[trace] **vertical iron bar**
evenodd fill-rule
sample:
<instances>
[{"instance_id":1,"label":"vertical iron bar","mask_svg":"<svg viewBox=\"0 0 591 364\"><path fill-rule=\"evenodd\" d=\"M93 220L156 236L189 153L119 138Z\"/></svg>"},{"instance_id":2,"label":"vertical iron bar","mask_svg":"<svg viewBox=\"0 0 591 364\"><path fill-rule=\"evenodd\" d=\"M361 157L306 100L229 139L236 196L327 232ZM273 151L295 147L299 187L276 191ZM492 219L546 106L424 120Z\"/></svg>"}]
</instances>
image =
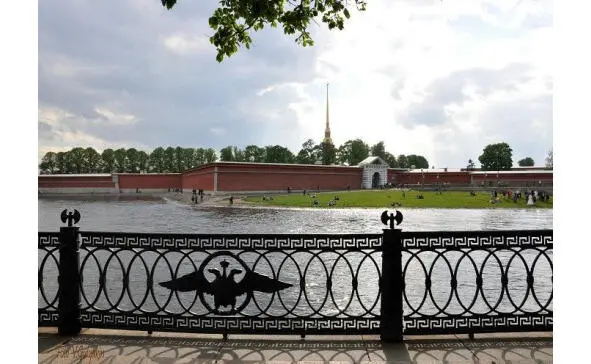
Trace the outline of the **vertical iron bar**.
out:
<instances>
[{"instance_id":1,"label":"vertical iron bar","mask_svg":"<svg viewBox=\"0 0 591 364\"><path fill-rule=\"evenodd\" d=\"M69 226L60 228L59 246L60 258L58 284L59 282L59 298L58 311L59 315L58 328L59 335L75 335L79 334L81 330L80 313L80 283L79 260L79 227Z\"/></svg>"},{"instance_id":2,"label":"vertical iron bar","mask_svg":"<svg viewBox=\"0 0 591 364\"><path fill-rule=\"evenodd\" d=\"M385 342L403 342L403 284L401 252L402 244L402 233L401 229L384 229L383 241L382 264L382 276L380 284L381 294L381 317L380 328L381 340Z\"/></svg>"}]
</instances>

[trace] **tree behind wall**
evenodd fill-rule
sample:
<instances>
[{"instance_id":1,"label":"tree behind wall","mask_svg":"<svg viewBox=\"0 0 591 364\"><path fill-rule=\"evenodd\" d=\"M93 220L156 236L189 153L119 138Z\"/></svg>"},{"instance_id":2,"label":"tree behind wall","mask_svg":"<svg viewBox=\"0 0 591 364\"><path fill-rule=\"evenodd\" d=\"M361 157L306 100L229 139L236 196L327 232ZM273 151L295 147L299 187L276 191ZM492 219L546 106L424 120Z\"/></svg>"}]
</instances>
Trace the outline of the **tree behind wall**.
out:
<instances>
[{"instance_id":1,"label":"tree behind wall","mask_svg":"<svg viewBox=\"0 0 591 364\"><path fill-rule=\"evenodd\" d=\"M377 156L386 161L387 157L386 158L386 153L385 146L383 141L381 141L371 147L371 155L373 156Z\"/></svg>"},{"instance_id":2,"label":"tree behind wall","mask_svg":"<svg viewBox=\"0 0 591 364\"><path fill-rule=\"evenodd\" d=\"M69 173L74 173L78 174L87 173L85 170L85 160L84 156L85 156L84 148L76 147L68 152L70 158L69 159L70 164L69 169Z\"/></svg>"},{"instance_id":3,"label":"tree behind wall","mask_svg":"<svg viewBox=\"0 0 591 364\"><path fill-rule=\"evenodd\" d=\"M265 163L295 163L295 157L292 152L288 149L282 146L278 145L268 146L265 149Z\"/></svg>"},{"instance_id":4,"label":"tree behind wall","mask_svg":"<svg viewBox=\"0 0 591 364\"><path fill-rule=\"evenodd\" d=\"M303 143L301 148L296 157L296 162L299 164L313 164L319 159L318 154L319 149L312 139L308 139Z\"/></svg>"},{"instance_id":5,"label":"tree behind wall","mask_svg":"<svg viewBox=\"0 0 591 364\"><path fill-rule=\"evenodd\" d=\"M40 163L39 167L41 174L54 174L58 170L56 160L56 153L52 152L47 152L42 159L41 163Z\"/></svg>"},{"instance_id":6,"label":"tree behind wall","mask_svg":"<svg viewBox=\"0 0 591 364\"><path fill-rule=\"evenodd\" d=\"M91 147L85 148L83 153L84 157L84 173L100 173L102 170L102 160L101 156L95 149Z\"/></svg>"},{"instance_id":7,"label":"tree behind wall","mask_svg":"<svg viewBox=\"0 0 591 364\"><path fill-rule=\"evenodd\" d=\"M386 156L385 160L388 164L390 168L398 168L399 166L396 157L392 154L388 152L386 152Z\"/></svg>"},{"instance_id":8,"label":"tree behind wall","mask_svg":"<svg viewBox=\"0 0 591 364\"><path fill-rule=\"evenodd\" d=\"M57 173L62 174L64 174L71 173L68 168L69 163L68 161L69 157L69 153L67 152L58 152L56 155L56 163Z\"/></svg>"},{"instance_id":9,"label":"tree behind wall","mask_svg":"<svg viewBox=\"0 0 591 364\"><path fill-rule=\"evenodd\" d=\"M228 146L226 147L221 149L220 152L220 160L223 161L232 161L234 160L233 155L233 150L232 146Z\"/></svg>"},{"instance_id":10,"label":"tree behind wall","mask_svg":"<svg viewBox=\"0 0 591 364\"><path fill-rule=\"evenodd\" d=\"M149 156L147 152L143 151L138 151L138 161L139 165L138 167L140 172L148 173L150 171L149 168Z\"/></svg>"},{"instance_id":11,"label":"tree behind wall","mask_svg":"<svg viewBox=\"0 0 591 364\"><path fill-rule=\"evenodd\" d=\"M214 149L212 148L208 148L204 150L204 153L205 163L212 163L216 161L217 159L217 155Z\"/></svg>"},{"instance_id":12,"label":"tree behind wall","mask_svg":"<svg viewBox=\"0 0 591 364\"><path fill-rule=\"evenodd\" d=\"M411 166L415 165L415 168L420 169L427 169L429 168L429 164L425 157L418 155L411 154L406 157L408 165Z\"/></svg>"},{"instance_id":13,"label":"tree behind wall","mask_svg":"<svg viewBox=\"0 0 591 364\"><path fill-rule=\"evenodd\" d=\"M518 161L518 165L521 167L533 167L534 165L534 161L531 157L527 157Z\"/></svg>"},{"instance_id":14,"label":"tree behind wall","mask_svg":"<svg viewBox=\"0 0 591 364\"><path fill-rule=\"evenodd\" d=\"M115 171L119 173L125 173L126 171L126 167L127 163L126 161L127 157L126 153L127 155L126 149L122 148L120 148L114 151L114 158L115 164L114 162Z\"/></svg>"},{"instance_id":15,"label":"tree behind wall","mask_svg":"<svg viewBox=\"0 0 591 364\"><path fill-rule=\"evenodd\" d=\"M125 166L124 172L131 173L138 173L139 171L139 153L137 149L133 148L130 148L126 150Z\"/></svg>"},{"instance_id":16,"label":"tree behind wall","mask_svg":"<svg viewBox=\"0 0 591 364\"><path fill-rule=\"evenodd\" d=\"M512 150L508 144L504 142L500 143L490 144L485 147L482 154L478 158L483 170L493 171L496 170L507 170L511 169L513 164L512 157Z\"/></svg>"},{"instance_id":17,"label":"tree behind wall","mask_svg":"<svg viewBox=\"0 0 591 364\"><path fill-rule=\"evenodd\" d=\"M363 140L359 139L353 140L348 140L338 148L337 154L339 163L343 164L347 164L351 166L355 166L369 156L370 148Z\"/></svg>"},{"instance_id":18,"label":"tree behind wall","mask_svg":"<svg viewBox=\"0 0 591 364\"><path fill-rule=\"evenodd\" d=\"M107 173L111 173L115 171L115 157L114 150L109 148L107 148L101 153L102 165L102 172Z\"/></svg>"},{"instance_id":19,"label":"tree behind wall","mask_svg":"<svg viewBox=\"0 0 591 364\"><path fill-rule=\"evenodd\" d=\"M553 168L553 147L548 153L548 154L545 160L546 164L545 162L546 167L551 168Z\"/></svg>"},{"instance_id":20,"label":"tree behind wall","mask_svg":"<svg viewBox=\"0 0 591 364\"><path fill-rule=\"evenodd\" d=\"M409 164L406 156L402 154L400 154L397 159L397 161L399 168L410 168L410 164Z\"/></svg>"},{"instance_id":21,"label":"tree behind wall","mask_svg":"<svg viewBox=\"0 0 591 364\"><path fill-rule=\"evenodd\" d=\"M248 162L259 163L263 163L265 159L265 148L260 147L256 145L249 145L245 147L244 152L244 161Z\"/></svg>"},{"instance_id":22,"label":"tree behind wall","mask_svg":"<svg viewBox=\"0 0 591 364\"><path fill-rule=\"evenodd\" d=\"M160 147L159 147L157 148L156 148L150 153L149 158L149 170L156 173L163 173L165 170L165 152L164 148Z\"/></svg>"},{"instance_id":23,"label":"tree behind wall","mask_svg":"<svg viewBox=\"0 0 591 364\"><path fill-rule=\"evenodd\" d=\"M175 172L175 152L174 148L170 147L167 147L164 151L163 160L164 158L164 172L171 173Z\"/></svg>"},{"instance_id":24,"label":"tree behind wall","mask_svg":"<svg viewBox=\"0 0 591 364\"><path fill-rule=\"evenodd\" d=\"M320 159L323 165L332 165L336 163L336 150L335 146L331 143L322 142L319 146L320 155Z\"/></svg>"}]
</instances>

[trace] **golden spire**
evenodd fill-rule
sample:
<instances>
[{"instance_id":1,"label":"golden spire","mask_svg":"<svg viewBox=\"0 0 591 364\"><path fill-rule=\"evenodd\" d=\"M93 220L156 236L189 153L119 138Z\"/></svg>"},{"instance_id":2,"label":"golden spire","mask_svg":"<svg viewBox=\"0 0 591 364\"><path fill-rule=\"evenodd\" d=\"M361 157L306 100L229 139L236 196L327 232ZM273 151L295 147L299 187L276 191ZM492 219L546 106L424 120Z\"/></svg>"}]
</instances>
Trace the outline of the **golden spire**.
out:
<instances>
[{"instance_id":1,"label":"golden spire","mask_svg":"<svg viewBox=\"0 0 591 364\"><path fill-rule=\"evenodd\" d=\"M326 123L324 137L323 142L329 144L333 144L332 142L330 129L329 122L329 105L328 88L329 84L327 83L326 105Z\"/></svg>"}]
</instances>

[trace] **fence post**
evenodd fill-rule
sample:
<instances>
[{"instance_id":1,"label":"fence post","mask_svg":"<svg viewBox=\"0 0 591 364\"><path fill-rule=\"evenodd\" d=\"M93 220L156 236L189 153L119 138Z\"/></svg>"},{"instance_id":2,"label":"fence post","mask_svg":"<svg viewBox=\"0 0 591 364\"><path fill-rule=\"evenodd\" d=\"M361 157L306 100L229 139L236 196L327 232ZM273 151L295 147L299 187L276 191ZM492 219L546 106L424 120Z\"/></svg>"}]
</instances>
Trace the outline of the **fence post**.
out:
<instances>
[{"instance_id":1,"label":"fence post","mask_svg":"<svg viewBox=\"0 0 591 364\"><path fill-rule=\"evenodd\" d=\"M392 214L388 215L386 210L382 215L382 221L385 225L390 221L390 229L383 229L382 274L380 285L381 293L381 315L380 330L381 340L385 342L403 342L403 293L404 285L402 271L402 229L394 229L394 220L399 224L402 222L402 215L398 210L396 215Z\"/></svg>"},{"instance_id":2,"label":"fence post","mask_svg":"<svg viewBox=\"0 0 591 364\"><path fill-rule=\"evenodd\" d=\"M76 210L67 214L67 210L62 210L61 217L62 222L68 222L68 226L64 227L60 227L59 246L60 259L59 262L59 275L58 279L59 287L59 297L58 312L59 316L58 331L59 335L75 335L79 334L81 330L80 313L80 283L79 260L79 227L71 226L80 220L80 213Z\"/></svg>"}]
</instances>

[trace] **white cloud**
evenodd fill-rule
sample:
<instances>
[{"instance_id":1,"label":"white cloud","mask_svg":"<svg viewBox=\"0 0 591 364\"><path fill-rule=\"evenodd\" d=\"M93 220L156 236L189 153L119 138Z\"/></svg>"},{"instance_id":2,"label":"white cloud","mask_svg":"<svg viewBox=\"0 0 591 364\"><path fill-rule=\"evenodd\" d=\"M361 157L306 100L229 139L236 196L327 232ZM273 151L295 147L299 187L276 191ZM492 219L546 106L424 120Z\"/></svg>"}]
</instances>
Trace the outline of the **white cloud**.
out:
<instances>
[{"instance_id":1,"label":"white cloud","mask_svg":"<svg viewBox=\"0 0 591 364\"><path fill-rule=\"evenodd\" d=\"M224 128L214 127L212 128L210 128L210 132L214 134L215 135L220 136L226 134L226 130Z\"/></svg>"},{"instance_id":2,"label":"white cloud","mask_svg":"<svg viewBox=\"0 0 591 364\"><path fill-rule=\"evenodd\" d=\"M115 113L111 110L104 108L98 107L94 109L95 112L104 118L110 123L116 125L126 125L133 124L137 122L137 117L131 114Z\"/></svg>"},{"instance_id":3,"label":"white cloud","mask_svg":"<svg viewBox=\"0 0 591 364\"><path fill-rule=\"evenodd\" d=\"M78 125L95 122L82 116L74 114L70 112L53 107L40 106L38 111L39 123L39 132L38 155L39 161L44 154L50 151L56 152L69 150L75 147L91 147L95 149L99 152L107 148L129 148L133 147L143 150L147 150L146 146L140 143L128 140L106 139L84 131Z\"/></svg>"},{"instance_id":4,"label":"white cloud","mask_svg":"<svg viewBox=\"0 0 591 364\"><path fill-rule=\"evenodd\" d=\"M179 34L175 34L164 37L162 41L166 49L174 53L182 55L197 53L203 53L212 54L212 46L209 41L208 37L204 36L196 35Z\"/></svg>"}]
</instances>

